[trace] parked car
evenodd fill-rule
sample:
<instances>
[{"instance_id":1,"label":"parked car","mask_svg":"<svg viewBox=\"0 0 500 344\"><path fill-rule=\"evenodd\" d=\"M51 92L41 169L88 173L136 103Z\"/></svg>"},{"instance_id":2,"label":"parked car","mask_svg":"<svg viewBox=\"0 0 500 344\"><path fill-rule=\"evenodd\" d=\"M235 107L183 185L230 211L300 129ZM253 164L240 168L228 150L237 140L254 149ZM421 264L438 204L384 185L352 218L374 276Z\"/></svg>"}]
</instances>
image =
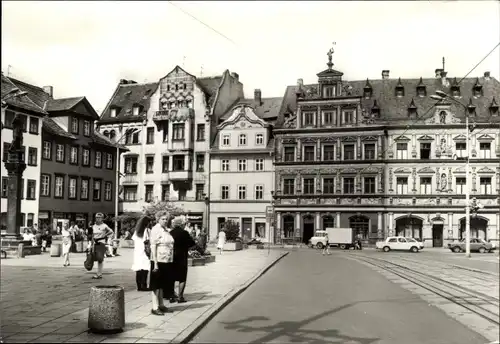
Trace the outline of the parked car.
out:
<instances>
[{"instance_id":1,"label":"parked car","mask_svg":"<svg viewBox=\"0 0 500 344\"><path fill-rule=\"evenodd\" d=\"M470 238L470 251L482 253L494 251L495 247L491 242L487 242L483 239L477 238ZM460 239L462 240L452 242L448 244L448 248L453 252L457 253L465 251L465 245L466 247L465 239Z\"/></svg>"},{"instance_id":2,"label":"parked car","mask_svg":"<svg viewBox=\"0 0 500 344\"><path fill-rule=\"evenodd\" d=\"M418 252L424 248L424 244L412 238L406 237L389 237L385 239L387 240L376 242L376 248L385 252L388 252L392 250L405 251L410 251L415 253Z\"/></svg>"}]
</instances>

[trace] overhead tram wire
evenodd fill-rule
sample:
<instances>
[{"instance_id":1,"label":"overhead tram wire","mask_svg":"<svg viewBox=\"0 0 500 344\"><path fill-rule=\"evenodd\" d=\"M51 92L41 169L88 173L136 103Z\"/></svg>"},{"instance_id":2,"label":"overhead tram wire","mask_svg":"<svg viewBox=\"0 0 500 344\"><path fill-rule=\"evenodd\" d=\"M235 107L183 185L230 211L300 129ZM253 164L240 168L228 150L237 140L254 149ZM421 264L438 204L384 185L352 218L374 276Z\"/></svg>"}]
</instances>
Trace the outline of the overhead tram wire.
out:
<instances>
[{"instance_id":1,"label":"overhead tram wire","mask_svg":"<svg viewBox=\"0 0 500 344\"><path fill-rule=\"evenodd\" d=\"M413 122L407 125L405 130L398 136L402 136L408 132L411 128L414 125L418 122L429 118L431 117L425 118L424 118L426 114L433 109L437 104L441 102L442 101L437 101L436 103L425 112L423 116L420 116L416 118ZM468 76L487 58L500 46L500 42L496 44L494 48L484 57L462 78L460 80L457 84L459 84ZM384 151L383 150L382 156L384 157L387 152L393 146L389 145L388 145ZM370 167L374 164L373 162L367 166L362 169L359 173L361 173ZM447 129L445 129L438 134L440 134L447 131ZM479 133L487 129L488 128L483 128ZM378 161L375 163L379 163Z\"/></svg>"}]
</instances>

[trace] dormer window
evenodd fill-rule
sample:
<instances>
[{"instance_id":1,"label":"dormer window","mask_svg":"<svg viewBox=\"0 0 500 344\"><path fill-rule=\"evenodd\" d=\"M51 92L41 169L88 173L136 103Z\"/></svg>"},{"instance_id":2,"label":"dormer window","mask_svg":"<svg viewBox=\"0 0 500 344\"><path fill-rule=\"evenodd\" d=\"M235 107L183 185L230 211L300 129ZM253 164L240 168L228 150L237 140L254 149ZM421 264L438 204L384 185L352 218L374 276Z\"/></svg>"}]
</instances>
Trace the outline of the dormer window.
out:
<instances>
[{"instance_id":1,"label":"dormer window","mask_svg":"<svg viewBox=\"0 0 500 344\"><path fill-rule=\"evenodd\" d=\"M112 117L113 118L117 116L117 109L115 108L111 108L110 111L110 117Z\"/></svg>"},{"instance_id":2,"label":"dormer window","mask_svg":"<svg viewBox=\"0 0 500 344\"><path fill-rule=\"evenodd\" d=\"M324 86L323 87L323 97L326 98L332 98L335 96L335 92L336 88L334 85L326 85Z\"/></svg>"},{"instance_id":3,"label":"dormer window","mask_svg":"<svg viewBox=\"0 0 500 344\"><path fill-rule=\"evenodd\" d=\"M451 93L453 97L460 97L461 95L460 91L460 87L457 81L456 77L455 77L452 84L451 89Z\"/></svg>"},{"instance_id":4,"label":"dormer window","mask_svg":"<svg viewBox=\"0 0 500 344\"><path fill-rule=\"evenodd\" d=\"M315 122L315 113L313 112L304 112L303 117L304 120L303 123L304 126L314 126Z\"/></svg>"},{"instance_id":5,"label":"dormer window","mask_svg":"<svg viewBox=\"0 0 500 344\"><path fill-rule=\"evenodd\" d=\"M179 90L179 86L177 83L175 86L175 90L178 91Z\"/></svg>"},{"instance_id":6,"label":"dormer window","mask_svg":"<svg viewBox=\"0 0 500 344\"><path fill-rule=\"evenodd\" d=\"M489 107L490 113L493 116L498 116L499 112L499 107L497 103L495 98L493 98L491 103Z\"/></svg>"},{"instance_id":7,"label":"dormer window","mask_svg":"<svg viewBox=\"0 0 500 344\"><path fill-rule=\"evenodd\" d=\"M470 98L469 103L467 106L467 107L469 114L474 114L476 109L476 107L472 102L472 98Z\"/></svg>"},{"instance_id":8,"label":"dormer window","mask_svg":"<svg viewBox=\"0 0 500 344\"><path fill-rule=\"evenodd\" d=\"M183 89L186 90L187 90L187 87L186 83L183 83Z\"/></svg>"},{"instance_id":9,"label":"dormer window","mask_svg":"<svg viewBox=\"0 0 500 344\"><path fill-rule=\"evenodd\" d=\"M423 83L423 81L422 77L421 77L417 86L417 95L420 97L425 97L427 93L426 92L426 87Z\"/></svg>"},{"instance_id":10,"label":"dormer window","mask_svg":"<svg viewBox=\"0 0 500 344\"><path fill-rule=\"evenodd\" d=\"M188 108L193 108L193 101L189 99L186 101L186 104Z\"/></svg>"},{"instance_id":11,"label":"dormer window","mask_svg":"<svg viewBox=\"0 0 500 344\"><path fill-rule=\"evenodd\" d=\"M375 100L372 108L371 111L372 114L378 117L380 116L380 108L379 108L376 100Z\"/></svg>"},{"instance_id":12,"label":"dormer window","mask_svg":"<svg viewBox=\"0 0 500 344\"><path fill-rule=\"evenodd\" d=\"M140 107L136 105L136 106L133 107L133 114L134 116L138 116L140 112Z\"/></svg>"},{"instance_id":13,"label":"dormer window","mask_svg":"<svg viewBox=\"0 0 500 344\"><path fill-rule=\"evenodd\" d=\"M416 117L418 116L417 112L417 108L414 102L414 100L413 98L409 106L408 107L408 116L411 117L413 116Z\"/></svg>"},{"instance_id":14,"label":"dormer window","mask_svg":"<svg viewBox=\"0 0 500 344\"><path fill-rule=\"evenodd\" d=\"M171 89L170 85L167 85L167 91L170 91L170 87Z\"/></svg>"},{"instance_id":15,"label":"dormer window","mask_svg":"<svg viewBox=\"0 0 500 344\"><path fill-rule=\"evenodd\" d=\"M398 84L396 86L395 91L395 95L398 97L403 97L404 95L404 88L401 82L401 81L400 77L398 80Z\"/></svg>"},{"instance_id":16,"label":"dormer window","mask_svg":"<svg viewBox=\"0 0 500 344\"><path fill-rule=\"evenodd\" d=\"M368 78L366 81L366 84L364 88L364 98L371 98L372 96L372 88L371 83L370 85Z\"/></svg>"},{"instance_id":17,"label":"dormer window","mask_svg":"<svg viewBox=\"0 0 500 344\"><path fill-rule=\"evenodd\" d=\"M477 98L482 96L482 86L479 82L479 79L477 78L475 83L473 87L473 96Z\"/></svg>"}]
</instances>

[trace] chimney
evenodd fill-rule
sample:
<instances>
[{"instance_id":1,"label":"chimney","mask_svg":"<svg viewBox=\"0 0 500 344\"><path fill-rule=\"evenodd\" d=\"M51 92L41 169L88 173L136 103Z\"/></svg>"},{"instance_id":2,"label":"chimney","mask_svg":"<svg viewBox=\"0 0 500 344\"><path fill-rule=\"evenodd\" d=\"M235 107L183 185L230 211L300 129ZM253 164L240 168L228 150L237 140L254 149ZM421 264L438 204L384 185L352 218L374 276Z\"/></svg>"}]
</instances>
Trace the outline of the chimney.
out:
<instances>
[{"instance_id":1,"label":"chimney","mask_svg":"<svg viewBox=\"0 0 500 344\"><path fill-rule=\"evenodd\" d=\"M235 81L239 82L239 75L237 73L233 72L232 71L231 75Z\"/></svg>"},{"instance_id":2,"label":"chimney","mask_svg":"<svg viewBox=\"0 0 500 344\"><path fill-rule=\"evenodd\" d=\"M125 79L120 79L119 85L120 83L120 85L124 85L128 84L128 81Z\"/></svg>"},{"instance_id":3,"label":"chimney","mask_svg":"<svg viewBox=\"0 0 500 344\"><path fill-rule=\"evenodd\" d=\"M486 71L485 73L484 71L484 79L486 80L490 80L490 71Z\"/></svg>"},{"instance_id":4,"label":"chimney","mask_svg":"<svg viewBox=\"0 0 500 344\"><path fill-rule=\"evenodd\" d=\"M49 95L51 97L53 97L53 86L43 86L43 91Z\"/></svg>"},{"instance_id":5,"label":"chimney","mask_svg":"<svg viewBox=\"0 0 500 344\"><path fill-rule=\"evenodd\" d=\"M128 84L137 84L137 82L133 80L128 80Z\"/></svg>"},{"instance_id":6,"label":"chimney","mask_svg":"<svg viewBox=\"0 0 500 344\"><path fill-rule=\"evenodd\" d=\"M435 70L435 77L437 78L441 78L441 72L445 71L444 70L439 68Z\"/></svg>"},{"instance_id":7,"label":"chimney","mask_svg":"<svg viewBox=\"0 0 500 344\"><path fill-rule=\"evenodd\" d=\"M304 79L301 78L297 79L297 85L298 87L302 87L303 85L303 80Z\"/></svg>"},{"instance_id":8,"label":"chimney","mask_svg":"<svg viewBox=\"0 0 500 344\"><path fill-rule=\"evenodd\" d=\"M446 87L450 86L449 85L447 78L447 72L446 72L442 70L440 74L441 76L442 85Z\"/></svg>"},{"instance_id":9,"label":"chimney","mask_svg":"<svg viewBox=\"0 0 500 344\"><path fill-rule=\"evenodd\" d=\"M254 92L254 101L257 106L260 106L262 104L261 99L261 90L259 89L255 89Z\"/></svg>"},{"instance_id":10,"label":"chimney","mask_svg":"<svg viewBox=\"0 0 500 344\"><path fill-rule=\"evenodd\" d=\"M382 70L382 79L387 80L385 79L389 79L389 75L390 71L388 70Z\"/></svg>"}]
</instances>

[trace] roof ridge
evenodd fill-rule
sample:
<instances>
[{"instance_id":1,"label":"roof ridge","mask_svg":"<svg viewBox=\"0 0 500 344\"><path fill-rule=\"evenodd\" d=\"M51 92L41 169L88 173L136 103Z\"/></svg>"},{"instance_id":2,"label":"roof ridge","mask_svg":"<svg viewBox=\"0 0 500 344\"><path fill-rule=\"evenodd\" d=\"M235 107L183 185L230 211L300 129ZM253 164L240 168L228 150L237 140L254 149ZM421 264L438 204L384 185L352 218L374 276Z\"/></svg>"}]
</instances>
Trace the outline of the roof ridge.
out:
<instances>
[{"instance_id":1,"label":"roof ridge","mask_svg":"<svg viewBox=\"0 0 500 344\"><path fill-rule=\"evenodd\" d=\"M160 82L158 81L154 82L142 83L124 84L120 84L117 86L122 87L137 86L141 86L154 84L158 84Z\"/></svg>"},{"instance_id":2,"label":"roof ridge","mask_svg":"<svg viewBox=\"0 0 500 344\"><path fill-rule=\"evenodd\" d=\"M7 76L8 79L13 80L22 84L27 85L31 87L37 88L42 91L44 91L43 88L44 87L37 86L35 85L21 80Z\"/></svg>"}]
</instances>

